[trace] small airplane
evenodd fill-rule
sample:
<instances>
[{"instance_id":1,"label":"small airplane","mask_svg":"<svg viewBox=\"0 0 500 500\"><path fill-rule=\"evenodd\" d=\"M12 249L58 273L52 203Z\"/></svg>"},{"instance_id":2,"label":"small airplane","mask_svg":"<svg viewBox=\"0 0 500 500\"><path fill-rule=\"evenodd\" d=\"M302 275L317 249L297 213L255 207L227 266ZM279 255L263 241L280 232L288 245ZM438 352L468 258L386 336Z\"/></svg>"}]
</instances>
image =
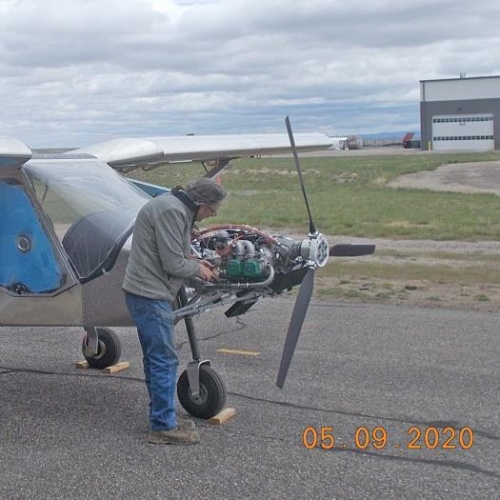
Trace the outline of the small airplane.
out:
<instances>
[{"instance_id":1,"label":"small airplane","mask_svg":"<svg viewBox=\"0 0 500 500\"><path fill-rule=\"evenodd\" d=\"M192 358L178 380L177 392L180 403L193 416L206 419L216 415L224 406L226 395L224 382L207 360L201 358L192 317L217 306L230 306L224 314L229 318L245 314L262 296L276 296L295 286L300 285L285 343L277 381L279 388L283 386L312 294L315 269L324 266L330 256L354 256L374 253L374 245L336 245L330 248L325 237L317 231L312 219L297 153L331 147L331 139L323 134L294 134L286 117L287 134L164 137L116 139L60 154L34 154L23 142L7 137L0 138L0 326L82 326L86 333L82 343L83 355L91 367L103 368L116 364L121 356L120 339L110 326L134 326L125 304L121 287L130 249L135 218L140 208L152 197L167 192L166 188L137 181L121 175L137 168L150 169L167 164L182 162L198 162L211 167L204 176L215 178L234 158L292 152L309 218L309 236L300 240L281 235L271 235L247 225L221 224L198 231L192 238L192 252L195 257L212 261L220 270L218 281L209 283L198 279L190 280L179 292L175 313L176 322L185 320Z\"/></svg>"}]
</instances>

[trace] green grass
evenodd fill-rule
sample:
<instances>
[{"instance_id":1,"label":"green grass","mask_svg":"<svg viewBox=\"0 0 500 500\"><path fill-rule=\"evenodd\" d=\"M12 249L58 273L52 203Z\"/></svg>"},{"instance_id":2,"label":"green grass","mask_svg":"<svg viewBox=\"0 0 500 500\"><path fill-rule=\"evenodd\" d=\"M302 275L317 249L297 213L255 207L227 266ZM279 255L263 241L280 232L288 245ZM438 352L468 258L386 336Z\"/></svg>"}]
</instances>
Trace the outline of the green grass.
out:
<instances>
[{"instance_id":1,"label":"green grass","mask_svg":"<svg viewBox=\"0 0 500 500\"><path fill-rule=\"evenodd\" d=\"M316 225L322 233L370 237L383 237L403 239L468 240L500 239L500 197L492 194L467 194L411 189L392 189L386 184L402 174L435 169L442 164L500 160L500 153L455 154L451 155L424 153L416 154L302 158L301 163L311 208ZM222 174L222 183L230 195L217 217L209 222L243 223L265 228L278 228L282 230L308 232L307 216L292 158L237 159L231 168ZM201 166L181 164L162 167L149 172L133 171L130 176L144 181L167 186L184 185L203 174Z\"/></svg>"},{"instance_id":2,"label":"green grass","mask_svg":"<svg viewBox=\"0 0 500 500\"><path fill-rule=\"evenodd\" d=\"M485 283L500 283L500 268L490 266L486 262L481 265L464 266L457 266L449 265L444 261L438 265L414 264L391 264L368 260L358 261L353 261L347 264L333 259L325 267L318 270L318 277L331 277L346 280L353 277L367 277L388 280L406 281L421 280L438 283L459 283L465 285L479 285Z\"/></svg>"},{"instance_id":3,"label":"green grass","mask_svg":"<svg viewBox=\"0 0 500 500\"><path fill-rule=\"evenodd\" d=\"M407 251L387 249L377 250L377 256L384 256L393 257L395 260L400 259L416 258L417 255L420 258L426 258L438 260L470 261L476 262L480 261L483 262L487 261L494 262L500 261L500 254L488 254L480 251L473 253L464 253L440 251Z\"/></svg>"},{"instance_id":4,"label":"green grass","mask_svg":"<svg viewBox=\"0 0 500 500\"><path fill-rule=\"evenodd\" d=\"M476 300L482 302L488 302L490 300L488 296L484 294L479 294L481 295L476 296Z\"/></svg>"}]
</instances>

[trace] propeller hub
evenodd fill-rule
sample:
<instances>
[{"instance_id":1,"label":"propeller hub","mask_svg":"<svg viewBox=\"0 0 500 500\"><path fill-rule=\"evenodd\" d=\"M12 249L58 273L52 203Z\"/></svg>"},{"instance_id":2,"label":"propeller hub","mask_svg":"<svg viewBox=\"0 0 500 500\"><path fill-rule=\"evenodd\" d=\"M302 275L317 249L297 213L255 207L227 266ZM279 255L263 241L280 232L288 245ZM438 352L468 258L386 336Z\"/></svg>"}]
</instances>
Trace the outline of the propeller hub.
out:
<instances>
[{"instance_id":1,"label":"propeller hub","mask_svg":"<svg viewBox=\"0 0 500 500\"><path fill-rule=\"evenodd\" d=\"M320 233L315 234L315 235L303 240L300 247L301 256L306 260L312 261L316 267L322 267L326 265L329 255L329 245L327 239Z\"/></svg>"}]
</instances>

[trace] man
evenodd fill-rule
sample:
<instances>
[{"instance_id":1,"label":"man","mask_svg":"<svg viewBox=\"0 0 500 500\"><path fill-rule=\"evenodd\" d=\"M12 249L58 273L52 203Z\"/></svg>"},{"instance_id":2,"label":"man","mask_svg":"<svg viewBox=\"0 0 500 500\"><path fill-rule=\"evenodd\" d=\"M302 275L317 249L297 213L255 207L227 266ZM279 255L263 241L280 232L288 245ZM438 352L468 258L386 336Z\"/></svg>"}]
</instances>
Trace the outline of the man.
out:
<instances>
[{"instance_id":1,"label":"man","mask_svg":"<svg viewBox=\"0 0 500 500\"><path fill-rule=\"evenodd\" d=\"M131 251L123 285L127 307L136 325L143 353L145 378L150 400L150 425L149 442L155 444L191 444L199 441L199 435L192 420L176 420L175 402L178 359L174 341L173 304L185 278L199 277L208 282L217 276L217 270L207 261L192 259L190 248L191 232L194 223L216 214L227 193L212 179L202 178L188 184L186 191L179 187L148 202L139 212L135 224Z\"/></svg>"}]
</instances>

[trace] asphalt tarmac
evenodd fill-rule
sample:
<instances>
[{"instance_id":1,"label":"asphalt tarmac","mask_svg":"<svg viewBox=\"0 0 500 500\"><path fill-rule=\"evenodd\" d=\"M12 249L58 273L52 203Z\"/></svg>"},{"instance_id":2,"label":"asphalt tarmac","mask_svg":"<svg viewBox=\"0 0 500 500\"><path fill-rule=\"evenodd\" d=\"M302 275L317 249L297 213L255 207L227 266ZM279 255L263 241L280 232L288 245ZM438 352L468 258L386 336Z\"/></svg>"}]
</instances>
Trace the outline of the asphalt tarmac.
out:
<instances>
[{"instance_id":1,"label":"asphalt tarmac","mask_svg":"<svg viewBox=\"0 0 500 500\"><path fill-rule=\"evenodd\" d=\"M131 368L114 376L75 368L75 362L81 361L81 333L76 328L0 328L1 355L0 364L0 499L187 499L255 499L491 499L500 497L500 342L497 314L312 301L284 390L277 389L275 382L286 327L293 305L293 298L263 300L238 322L215 309L195 319L202 352L225 379L228 392L227 406L237 409L235 418L217 427L198 421L202 443L189 446L158 446L147 444L147 398L143 380L140 349L134 329L118 329L123 342L123 360L131 362ZM190 358L184 330L181 326L176 336L184 365ZM261 352L258 356L219 353L219 348Z\"/></svg>"}]
</instances>

